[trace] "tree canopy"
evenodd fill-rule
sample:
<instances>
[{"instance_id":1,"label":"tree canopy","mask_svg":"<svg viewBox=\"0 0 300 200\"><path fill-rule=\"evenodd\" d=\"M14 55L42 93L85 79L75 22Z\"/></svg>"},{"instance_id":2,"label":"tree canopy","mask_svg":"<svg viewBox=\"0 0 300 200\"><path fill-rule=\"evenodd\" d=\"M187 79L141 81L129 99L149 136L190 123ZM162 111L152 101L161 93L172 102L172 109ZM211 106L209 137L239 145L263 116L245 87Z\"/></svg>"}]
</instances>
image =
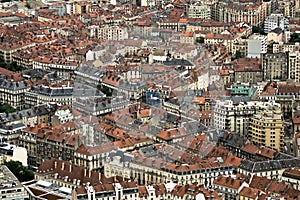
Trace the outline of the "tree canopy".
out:
<instances>
[{"instance_id":1,"label":"tree canopy","mask_svg":"<svg viewBox=\"0 0 300 200\"><path fill-rule=\"evenodd\" d=\"M16 111L16 109L7 104L0 104L0 113L11 113Z\"/></svg>"},{"instance_id":2,"label":"tree canopy","mask_svg":"<svg viewBox=\"0 0 300 200\"><path fill-rule=\"evenodd\" d=\"M9 169L16 177L20 182L24 182L29 181L34 179L34 174L30 169L29 171L28 167L23 166L21 162L17 161L9 161L4 163Z\"/></svg>"}]
</instances>

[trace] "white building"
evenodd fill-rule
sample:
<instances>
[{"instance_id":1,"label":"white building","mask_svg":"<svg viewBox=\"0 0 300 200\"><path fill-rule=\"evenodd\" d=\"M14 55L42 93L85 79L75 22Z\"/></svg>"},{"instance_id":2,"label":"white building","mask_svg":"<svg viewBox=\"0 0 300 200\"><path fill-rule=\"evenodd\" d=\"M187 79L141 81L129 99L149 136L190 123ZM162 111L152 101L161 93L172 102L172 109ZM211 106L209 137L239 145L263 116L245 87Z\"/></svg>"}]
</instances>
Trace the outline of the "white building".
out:
<instances>
[{"instance_id":1,"label":"white building","mask_svg":"<svg viewBox=\"0 0 300 200\"><path fill-rule=\"evenodd\" d=\"M263 35L255 34L251 36L250 36L248 40L247 51L247 57L252 58L260 58L260 54L262 53L266 53L267 51L267 37Z\"/></svg>"},{"instance_id":2,"label":"white building","mask_svg":"<svg viewBox=\"0 0 300 200\"><path fill-rule=\"evenodd\" d=\"M289 52L288 57L288 79L293 80L296 82L299 82L300 80L300 64L299 66L300 59L300 55L299 51L294 51L296 52Z\"/></svg>"},{"instance_id":3,"label":"white building","mask_svg":"<svg viewBox=\"0 0 300 200\"><path fill-rule=\"evenodd\" d=\"M7 143L1 142L0 149L0 164L2 164L5 162L13 161L17 161L21 162L23 166L28 166L27 163L27 150L23 147L19 147L15 145L12 145Z\"/></svg>"},{"instance_id":4,"label":"white building","mask_svg":"<svg viewBox=\"0 0 300 200\"><path fill-rule=\"evenodd\" d=\"M2 165L1 167L0 165L0 185L1 183L0 190L0 199L9 200L17 199L18 200L23 200L30 199L27 197L29 197L25 189L22 185L14 175L6 166Z\"/></svg>"},{"instance_id":5,"label":"white building","mask_svg":"<svg viewBox=\"0 0 300 200\"><path fill-rule=\"evenodd\" d=\"M283 14L279 13L281 14L272 14L265 19L264 24L264 32L267 33L268 33L276 28L280 28L282 30L288 30L289 28L289 24L288 19L283 16Z\"/></svg>"},{"instance_id":6,"label":"white building","mask_svg":"<svg viewBox=\"0 0 300 200\"><path fill-rule=\"evenodd\" d=\"M234 131L241 134L247 134L248 132L248 128L250 121L251 117L259 111L262 110L266 110L275 108L280 108L280 104L271 102L264 102L254 101L244 102L240 102L237 104L233 104L235 103L231 100L227 100L223 101L221 100L217 100L214 109L213 122L214 126L218 129L223 129L223 130L227 129L231 131Z\"/></svg>"}]
</instances>

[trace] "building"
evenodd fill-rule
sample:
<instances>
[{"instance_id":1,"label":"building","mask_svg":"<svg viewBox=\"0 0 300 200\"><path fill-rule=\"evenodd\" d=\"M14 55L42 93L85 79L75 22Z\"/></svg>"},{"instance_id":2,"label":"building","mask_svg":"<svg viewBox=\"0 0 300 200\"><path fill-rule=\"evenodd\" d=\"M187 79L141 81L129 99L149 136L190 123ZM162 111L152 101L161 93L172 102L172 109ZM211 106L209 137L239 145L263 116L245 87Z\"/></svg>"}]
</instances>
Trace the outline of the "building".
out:
<instances>
[{"instance_id":1,"label":"building","mask_svg":"<svg viewBox=\"0 0 300 200\"><path fill-rule=\"evenodd\" d=\"M299 69L300 55L299 51L294 51L296 52L289 52L288 55L288 79L292 80L296 82L299 82L300 80L300 73Z\"/></svg>"},{"instance_id":2,"label":"building","mask_svg":"<svg viewBox=\"0 0 300 200\"><path fill-rule=\"evenodd\" d=\"M104 165L104 174L109 177L117 174L126 178L130 177L136 179L139 184L157 183L166 182L172 182L176 181L180 184L194 184L192 183L202 184L207 187L212 185L214 179L221 175L221 174L228 175L232 174L233 170L233 166L227 163L215 161L211 162L203 159L203 162L194 164L175 164L166 162L161 158L155 158L145 157L141 155L132 155L124 152L118 151L112 151L109 155Z\"/></svg>"},{"instance_id":3,"label":"building","mask_svg":"<svg viewBox=\"0 0 300 200\"><path fill-rule=\"evenodd\" d=\"M211 13L210 6L208 5L200 5L195 3L195 4L186 5L186 9L187 17L190 18L196 18L207 19L211 19Z\"/></svg>"},{"instance_id":4,"label":"building","mask_svg":"<svg viewBox=\"0 0 300 200\"><path fill-rule=\"evenodd\" d=\"M231 84L230 95L233 96L244 96L251 97L253 94L253 89L250 85L244 84L233 84L232 86Z\"/></svg>"},{"instance_id":5,"label":"building","mask_svg":"<svg viewBox=\"0 0 300 200\"><path fill-rule=\"evenodd\" d=\"M57 109L51 117L51 121L52 125L56 125L63 124L67 122L71 122L72 121L74 117L69 107L65 105Z\"/></svg>"},{"instance_id":6,"label":"building","mask_svg":"<svg viewBox=\"0 0 300 200\"><path fill-rule=\"evenodd\" d=\"M224 1L220 1L212 5L211 10L211 18L214 20L222 22L241 22L243 21L250 25L257 26L261 26L263 25L264 17L266 17L262 15L264 10L262 8L262 4L255 4L251 2L240 2Z\"/></svg>"},{"instance_id":7,"label":"building","mask_svg":"<svg viewBox=\"0 0 300 200\"><path fill-rule=\"evenodd\" d=\"M234 79L235 82L245 83L249 83L250 85L255 84L258 82L261 82L263 77L262 74L262 70L260 62L261 61L257 58L241 58L233 61Z\"/></svg>"},{"instance_id":8,"label":"building","mask_svg":"<svg viewBox=\"0 0 300 200\"><path fill-rule=\"evenodd\" d=\"M86 166L89 170L98 171L102 170L104 166L104 162L109 153L113 150L116 150L116 148L113 144L113 143L108 142L106 143L100 144L95 146L91 146L83 144L78 147L75 152L74 157L74 164L77 166Z\"/></svg>"},{"instance_id":9,"label":"building","mask_svg":"<svg viewBox=\"0 0 300 200\"><path fill-rule=\"evenodd\" d=\"M236 199L240 191L243 187L248 186L248 185L244 180L240 180L229 176L228 177L222 176L220 176L213 181L213 185L214 189L218 191L220 193L224 194L226 200L232 199Z\"/></svg>"},{"instance_id":10,"label":"building","mask_svg":"<svg viewBox=\"0 0 300 200\"><path fill-rule=\"evenodd\" d=\"M247 53L247 57L250 58L260 58L260 55L263 53L267 53L267 37L263 35L254 34L250 36L248 40Z\"/></svg>"},{"instance_id":11,"label":"building","mask_svg":"<svg viewBox=\"0 0 300 200\"><path fill-rule=\"evenodd\" d=\"M57 125L59 126L53 126L45 125L42 127L38 125L31 130L31 133L36 133L36 162L38 166L43 160L54 158L59 158L66 161L70 161L74 162L74 153L79 145L79 136L73 122L68 122L68 123Z\"/></svg>"},{"instance_id":12,"label":"building","mask_svg":"<svg viewBox=\"0 0 300 200\"><path fill-rule=\"evenodd\" d=\"M111 26L105 25L107 26L103 26L97 27L96 35L96 38L103 40L124 40L128 39L128 31L126 27L116 26Z\"/></svg>"},{"instance_id":13,"label":"building","mask_svg":"<svg viewBox=\"0 0 300 200\"><path fill-rule=\"evenodd\" d=\"M25 102L26 106L30 107L42 104L55 103L62 105L72 106L73 100L73 89L74 88L69 85L62 85L54 86L56 85L50 86L44 85L40 85L38 86L34 86L29 89L31 90L26 91L25 94Z\"/></svg>"},{"instance_id":14,"label":"building","mask_svg":"<svg viewBox=\"0 0 300 200\"><path fill-rule=\"evenodd\" d=\"M94 171L88 170L83 166L75 166L71 163L56 159L51 159L41 163L35 175L35 180L24 184L25 187L29 194L30 199L36 199L40 200L51 199L68 199L73 200L77 199L79 200L83 199L96 200L106 200L127 199L138 200L138 187L135 181L118 176L112 177L106 177L102 174Z\"/></svg>"},{"instance_id":15,"label":"building","mask_svg":"<svg viewBox=\"0 0 300 200\"><path fill-rule=\"evenodd\" d=\"M268 108L280 108L280 104L265 102L252 101L248 101L242 102L242 98L237 99L237 101L241 101L235 104L233 100L227 100L223 101L221 100L217 100L214 108L213 123L216 128L225 130L234 131L242 135L247 135L249 132L250 123L250 119L257 113L262 110L267 112Z\"/></svg>"},{"instance_id":16,"label":"building","mask_svg":"<svg viewBox=\"0 0 300 200\"><path fill-rule=\"evenodd\" d=\"M281 14L273 13L265 19L264 24L264 32L267 33L268 33L273 30L277 28L280 28L282 31L290 29L289 28L289 24L288 19Z\"/></svg>"},{"instance_id":17,"label":"building","mask_svg":"<svg viewBox=\"0 0 300 200\"><path fill-rule=\"evenodd\" d=\"M18 74L14 74L13 72L1 68L0 83L0 102L3 104L7 104L15 108L22 109L25 107L25 102L24 95L25 97L25 92L29 90L29 86L26 81L23 80Z\"/></svg>"},{"instance_id":18,"label":"building","mask_svg":"<svg viewBox=\"0 0 300 200\"><path fill-rule=\"evenodd\" d=\"M251 139L252 142L256 145L269 147L278 151L283 150L284 146L284 129L282 115L280 106L277 104L272 105L266 110L259 113L257 113L250 119L249 130L249 135Z\"/></svg>"},{"instance_id":19,"label":"building","mask_svg":"<svg viewBox=\"0 0 300 200\"><path fill-rule=\"evenodd\" d=\"M1 183L0 190L0 199L10 200L11 199L25 200L29 199L29 196L26 191L22 184L21 184L15 176L5 165L1 165L0 168L0 185Z\"/></svg>"},{"instance_id":20,"label":"building","mask_svg":"<svg viewBox=\"0 0 300 200\"><path fill-rule=\"evenodd\" d=\"M28 166L27 161L27 151L25 148L18 146L6 143L2 141L0 141L0 164L4 164L4 162L14 161L18 161L22 163L23 166Z\"/></svg>"},{"instance_id":21,"label":"building","mask_svg":"<svg viewBox=\"0 0 300 200\"><path fill-rule=\"evenodd\" d=\"M285 169L282 175L282 181L290 183L292 183L294 189L298 190L299 192L300 187L298 183L299 183L300 179L300 173L299 169L298 169L288 168L290 169Z\"/></svg>"},{"instance_id":22,"label":"building","mask_svg":"<svg viewBox=\"0 0 300 200\"><path fill-rule=\"evenodd\" d=\"M287 80L288 76L288 61L287 54L285 53L265 53L267 54L262 54L261 60L261 64L263 72L263 79L264 81L277 80Z\"/></svg>"}]
</instances>

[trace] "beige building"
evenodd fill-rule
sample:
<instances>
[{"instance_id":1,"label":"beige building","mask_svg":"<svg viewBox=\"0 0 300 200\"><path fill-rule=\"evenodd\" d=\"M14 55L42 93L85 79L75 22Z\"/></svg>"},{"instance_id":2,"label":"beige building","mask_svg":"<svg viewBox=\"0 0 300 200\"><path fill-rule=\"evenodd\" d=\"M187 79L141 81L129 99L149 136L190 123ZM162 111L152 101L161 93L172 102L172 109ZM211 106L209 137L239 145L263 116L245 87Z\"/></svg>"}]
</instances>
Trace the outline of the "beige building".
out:
<instances>
[{"instance_id":1,"label":"beige building","mask_svg":"<svg viewBox=\"0 0 300 200\"><path fill-rule=\"evenodd\" d=\"M283 150L284 146L284 129L282 115L281 110L279 105L276 109L275 105L272 109L260 112L253 116L250 120L249 131L249 135L251 138L252 142L256 145L269 147L278 151Z\"/></svg>"},{"instance_id":2,"label":"beige building","mask_svg":"<svg viewBox=\"0 0 300 200\"><path fill-rule=\"evenodd\" d=\"M180 37L180 43L187 44L194 44L195 42L195 36L194 32L183 32Z\"/></svg>"},{"instance_id":3,"label":"beige building","mask_svg":"<svg viewBox=\"0 0 300 200\"><path fill-rule=\"evenodd\" d=\"M203 5L193 4L195 5L190 5L186 7L188 18L193 18L210 19L211 17L211 13L210 6L208 5Z\"/></svg>"}]
</instances>

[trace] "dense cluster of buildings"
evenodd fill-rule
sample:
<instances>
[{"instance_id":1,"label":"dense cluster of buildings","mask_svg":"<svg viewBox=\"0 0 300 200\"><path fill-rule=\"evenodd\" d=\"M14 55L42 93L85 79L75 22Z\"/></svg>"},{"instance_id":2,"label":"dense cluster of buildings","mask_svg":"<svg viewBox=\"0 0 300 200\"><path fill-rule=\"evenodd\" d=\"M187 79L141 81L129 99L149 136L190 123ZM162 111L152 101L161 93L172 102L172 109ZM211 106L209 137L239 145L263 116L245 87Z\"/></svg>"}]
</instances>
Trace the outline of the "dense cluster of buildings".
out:
<instances>
[{"instance_id":1,"label":"dense cluster of buildings","mask_svg":"<svg viewBox=\"0 0 300 200\"><path fill-rule=\"evenodd\" d=\"M20 183L4 165L0 166L0 199L28 199L49 200L53 199L124 200L180 200L193 199L198 200L211 199L222 200L241 199L299 199L300 193L300 64L300 20L299 1L283 0L257 1L252 0L198 1L161 1L147 0L135 1L104 0L96 2L76 1L43 1L43 6L33 5L31 1L11 2L11 7L1 2L0 24L0 108L11 108L0 113L0 165L9 161L18 161L34 171L34 180Z\"/></svg>"}]
</instances>

